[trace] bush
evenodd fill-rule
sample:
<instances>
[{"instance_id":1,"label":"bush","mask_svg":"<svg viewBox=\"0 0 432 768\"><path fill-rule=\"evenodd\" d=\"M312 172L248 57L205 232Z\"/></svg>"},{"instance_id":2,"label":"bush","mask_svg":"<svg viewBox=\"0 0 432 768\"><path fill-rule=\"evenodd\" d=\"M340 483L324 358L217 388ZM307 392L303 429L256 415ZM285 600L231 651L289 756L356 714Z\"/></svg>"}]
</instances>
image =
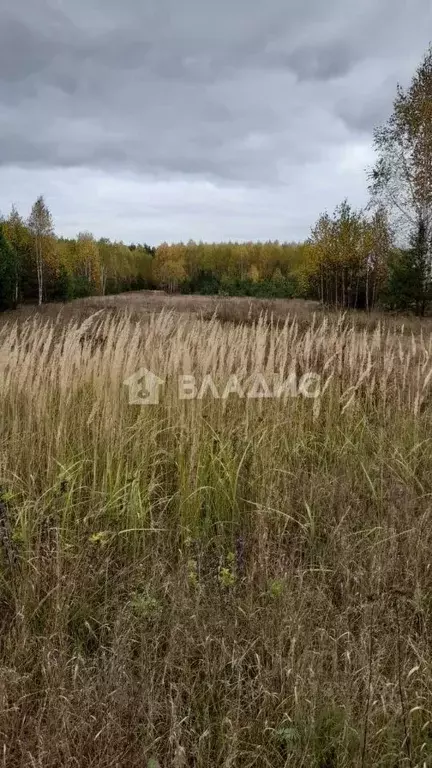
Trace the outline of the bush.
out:
<instances>
[{"instance_id":1,"label":"bush","mask_svg":"<svg viewBox=\"0 0 432 768\"><path fill-rule=\"evenodd\" d=\"M296 294L296 286L295 281L290 278L283 277L279 280L269 279L267 280L253 281L249 279L235 279L223 278L221 282L221 288L219 292L221 295L232 296L246 296L269 299L274 298L293 298Z\"/></svg>"},{"instance_id":2,"label":"bush","mask_svg":"<svg viewBox=\"0 0 432 768\"><path fill-rule=\"evenodd\" d=\"M72 300L74 297L74 282L72 277L69 273L64 265L61 265L58 273L48 285L46 292L46 299L49 301L58 302L66 302Z\"/></svg>"},{"instance_id":3,"label":"bush","mask_svg":"<svg viewBox=\"0 0 432 768\"><path fill-rule=\"evenodd\" d=\"M73 282L73 298L85 298L90 296L94 294L94 291L90 281L89 281L87 277L80 275L82 276L75 276Z\"/></svg>"},{"instance_id":4,"label":"bush","mask_svg":"<svg viewBox=\"0 0 432 768\"><path fill-rule=\"evenodd\" d=\"M219 277L209 270L200 270L197 274L189 280L184 282L182 286L182 293L197 293L203 295L217 295L219 292L221 283Z\"/></svg>"}]
</instances>

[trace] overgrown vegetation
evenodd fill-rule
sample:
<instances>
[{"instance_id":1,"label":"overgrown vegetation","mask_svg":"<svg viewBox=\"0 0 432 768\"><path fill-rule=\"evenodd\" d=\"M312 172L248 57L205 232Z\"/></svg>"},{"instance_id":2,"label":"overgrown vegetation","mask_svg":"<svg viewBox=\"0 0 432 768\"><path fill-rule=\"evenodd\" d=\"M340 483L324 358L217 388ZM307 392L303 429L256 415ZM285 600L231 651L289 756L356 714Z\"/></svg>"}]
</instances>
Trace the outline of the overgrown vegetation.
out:
<instances>
[{"instance_id":1,"label":"overgrown vegetation","mask_svg":"<svg viewBox=\"0 0 432 768\"><path fill-rule=\"evenodd\" d=\"M430 393L432 337L426 328L414 337L378 324L373 332L362 331L342 318L310 318L307 326L290 317L279 329L263 318L251 325L233 325L160 313L138 322L124 314L105 310L84 321L36 318L0 328L1 481L0 680L0 739L4 765L71 766L273 766L364 766L427 765L431 749L430 467L432 458ZM178 400L176 375L193 371L199 380L210 372L221 388L233 371L240 376L316 372L322 375L320 400L299 397ZM129 406L123 379L143 366L166 378L158 406Z\"/></svg>"},{"instance_id":2,"label":"overgrown vegetation","mask_svg":"<svg viewBox=\"0 0 432 768\"><path fill-rule=\"evenodd\" d=\"M0 309L12 309L21 301L40 303L79 297L87 300L58 309L50 305L2 316L0 341L0 756L7 768L118 768L257 768L352 768L432 765L432 601L431 597L432 325L427 319L382 316L369 311L380 305L425 315L430 301L430 157L432 54L428 54L407 93L399 91L390 123L376 137L379 160L371 181L376 208L366 215L343 203L332 216L323 214L304 244L163 244L157 249L99 241L84 232L75 241L55 237L52 217L44 199L38 198L26 223L14 208L0 228ZM155 295L141 312L131 297L108 300L106 293L159 286L177 296ZM320 376L320 397L304 397L295 382L308 373ZM136 401L147 392L146 369L158 377L159 401L145 407ZM303 296L321 301L319 314L312 314L306 302L266 302L267 297ZM179 398L178 375L195 375L197 397ZM400 243L394 208L408 220L406 250ZM263 397L247 398L247 381L260 377ZM222 295L221 299L183 296L180 291ZM327 313L325 305L370 312ZM412 196L405 209L398 192L408 187ZM286 313L301 304L302 317Z\"/></svg>"},{"instance_id":3,"label":"overgrown vegetation","mask_svg":"<svg viewBox=\"0 0 432 768\"><path fill-rule=\"evenodd\" d=\"M12 251L16 276L14 287L7 290L15 302L31 302L62 301L94 295L102 295L146 288L154 286L151 275L153 249L148 246L127 246L122 243L112 243L106 239L96 241L90 233L80 233L75 240L55 237L52 216L43 197L39 197L33 207L27 223L20 215L14 206L8 218L4 219L0 228Z\"/></svg>"}]
</instances>

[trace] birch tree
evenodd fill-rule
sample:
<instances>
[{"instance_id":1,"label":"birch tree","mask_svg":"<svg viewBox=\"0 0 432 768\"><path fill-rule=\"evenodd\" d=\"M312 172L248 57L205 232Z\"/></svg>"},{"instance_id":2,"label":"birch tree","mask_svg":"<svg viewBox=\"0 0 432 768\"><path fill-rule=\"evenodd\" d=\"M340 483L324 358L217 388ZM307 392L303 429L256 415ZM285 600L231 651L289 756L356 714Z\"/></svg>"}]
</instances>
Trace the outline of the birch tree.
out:
<instances>
[{"instance_id":1,"label":"birch tree","mask_svg":"<svg viewBox=\"0 0 432 768\"><path fill-rule=\"evenodd\" d=\"M419 221L426 227L426 237L429 241L432 233L432 45L428 50L407 89L398 85L392 113L388 121L374 131L374 145L378 156L375 166L370 173L370 190L373 203L379 203L392 213L400 234L405 236L405 231L417 230Z\"/></svg>"},{"instance_id":2,"label":"birch tree","mask_svg":"<svg viewBox=\"0 0 432 768\"><path fill-rule=\"evenodd\" d=\"M43 301L44 287L44 260L48 251L50 242L54 234L52 216L44 200L44 196L39 196L32 208L28 223L29 228L33 238L34 251L38 286L38 304L41 305Z\"/></svg>"},{"instance_id":3,"label":"birch tree","mask_svg":"<svg viewBox=\"0 0 432 768\"><path fill-rule=\"evenodd\" d=\"M20 289L21 275L24 261L29 258L30 243L29 232L15 205L12 205L11 211L5 222L4 227L5 234L15 253L15 268L14 291L14 298L15 304L18 304L20 297Z\"/></svg>"}]
</instances>

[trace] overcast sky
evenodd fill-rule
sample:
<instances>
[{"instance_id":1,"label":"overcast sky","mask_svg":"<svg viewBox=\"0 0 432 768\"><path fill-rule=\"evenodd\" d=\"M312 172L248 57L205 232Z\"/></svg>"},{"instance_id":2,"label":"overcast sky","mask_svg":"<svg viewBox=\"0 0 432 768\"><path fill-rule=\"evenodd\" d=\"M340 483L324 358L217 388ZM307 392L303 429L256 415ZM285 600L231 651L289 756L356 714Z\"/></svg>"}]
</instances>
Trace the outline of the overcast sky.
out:
<instances>
[{"instance_id":1,"label":"overcast sky","mask_svg":"<svg viewBox=\"0 0 432 768\"><path fill-rule=\"evenodd\" d=\"M291 240L305 238L321 210L332 209L345 195L358 207L367 201L365 168L372 163L372 128L389 115L397 81L408 83L432 36L432 0L135 0L0 0L0 210L6 214L13 202L25 216L37 195L43 193L54 215L57 233L72 236L82 229L115 239L154 243L176 240L272 239Z\"/></svg>"}]
</instances>

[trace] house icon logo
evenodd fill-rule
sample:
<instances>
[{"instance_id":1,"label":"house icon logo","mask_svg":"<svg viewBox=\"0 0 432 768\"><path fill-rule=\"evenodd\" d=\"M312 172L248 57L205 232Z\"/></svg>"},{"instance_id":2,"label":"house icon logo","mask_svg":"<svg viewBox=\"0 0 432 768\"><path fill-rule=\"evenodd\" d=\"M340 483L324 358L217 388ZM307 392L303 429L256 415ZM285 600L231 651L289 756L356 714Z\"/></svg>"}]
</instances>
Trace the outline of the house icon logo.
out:
<instances>
[{"instance_id":1,"label":"house icon logo","mask_svg":"<svg viewBox=\"0 0 432 768\"><path fill-rule=\"evenodd\" d=\"M141 368L135 373L123 382L124 386L128 387L129 393L129 405L156 405L159 403L160 391L160 387L165 384L165 379L162 379L146 368Z\"/></svg>"}]
</instances>

